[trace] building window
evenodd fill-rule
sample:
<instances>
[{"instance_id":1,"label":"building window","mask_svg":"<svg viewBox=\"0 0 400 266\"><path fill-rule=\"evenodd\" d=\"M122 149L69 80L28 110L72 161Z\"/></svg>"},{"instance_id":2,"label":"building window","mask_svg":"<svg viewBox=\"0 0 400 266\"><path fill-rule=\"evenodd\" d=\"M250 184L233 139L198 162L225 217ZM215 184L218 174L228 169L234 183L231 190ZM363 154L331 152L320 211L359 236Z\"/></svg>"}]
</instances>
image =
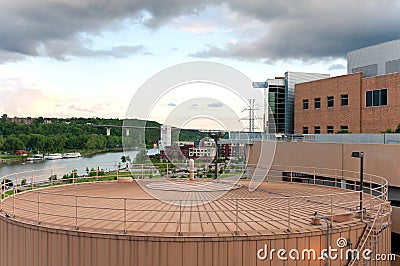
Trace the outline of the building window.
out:
<instances>
[{"instance_id":1,"label":"building window","mask_svg":"<svg viewBox=\"0 0 400 266\"><path fill-rule=\"evenodd\" d=\"M367 77L376 76L378 75L378 65L376 64L372 64L374 65L370 65L361 67L354 68L352 69L352 73L363 72L363 77Z\"/></svg>"},{"instance_id":2,"label":"building window","mask_svg":"<svg viewBox=\"0 0 400 266\"><path fill-rule=\"evenodd\" d=\"M340 128L341 131L348 131L348 126L346 125L341 125Z\"/></svg>"},{"instance_id":3,"label":"building window","mask_svg":"<svg viewBox=\"0 0 400 266\"><path fill-rule=\"evenodd\" d=\"M386 74L400 72L400 59L396 59L398 60L394 60L386 62Z\"/></svg>"},{"instance_id":4,"label":"building window","mask_svg":"<svg viewBox=\"0 0 400 266\"><path fill-rule=\"evenodd\" d=\"M303 99L303 109L306 110L309 108L309 104L308 99Z\"/></svg>"},{"instance_id":5,"label":"building window","mask_svg":"<svg viewBox=\"0 0 400 266\"><path fill-rule=\"evenodd\" d=\"M314 108L316 109L320 108L321 104L321 98L315 98L314 101Z\"/></svg>"},{"instance_id":6,"label":"building window","mask_svg":"<svg viewBox=\"0 0 400 266\"><path fill-rule=\"evenodd\" d=\"M308 129L308 127L303 127L303 134L309 134Z\"/></svg>"},{"instance_id":7,"label":"building window","mask_svg":"<svg viewBox=\"0 0 400 266\"><path fill-rule=\"evenodd\" d=\"M315 126L314 129L314 134L320 134L320 126Z\"/></svg>"},{"instance_id":8,"label":"building window","mask_svg":"<svg viewBox=\"0 0 400 266\"><path fill-rule=\"evenodd\" d=\"M332 126L327 126L327 133L330 134L334 133L334 127Z\"/></svg>"},{"instance_id":9,"label":"building window","mask_svg":"<svg viewBox=\"0 0 400 266\"><path fill-rule=\"evenodd\" d=\"M341 95L341 106L348 106L348 94L343 94L345 95Z\"/></svg>"},{"instance_id":10,"label":"building window","mask_svg":"<svg viewBox=\"0 0 400 266\"><path fill-rule=\"evenodd\" d=\"M367 91L366 94L366 107L379 106L383 106L387 105L388 101L388 97L387 90L386 88L384 89L375 90Z\"/></svg>"},{"instance_id":11,"label":"building window","mask_svg":"<svg viewBox=\"0 0 400 266\"><path fill-rule=\"evenodd\" d=\"M329 107L333 107L334 105L334 96L328 96L327 99L327 106Z\"/></svg>"}]
</instances>

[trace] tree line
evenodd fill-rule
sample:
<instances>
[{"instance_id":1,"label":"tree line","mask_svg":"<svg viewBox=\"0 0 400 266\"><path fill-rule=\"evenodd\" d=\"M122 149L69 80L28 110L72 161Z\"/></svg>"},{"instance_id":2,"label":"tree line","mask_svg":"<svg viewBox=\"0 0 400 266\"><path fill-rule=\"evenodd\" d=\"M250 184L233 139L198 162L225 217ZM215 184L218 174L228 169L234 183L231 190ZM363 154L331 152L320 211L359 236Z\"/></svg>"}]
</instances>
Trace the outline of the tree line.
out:
<instances>
[{"instance_id":1,"label":"tree line","mask_svg":"<svg viewBox=\"0 0 400 266\"><path fill-rule=\"evenodd\" d=\"M55 118L34 118L32 124L23 124L11 122L7 122L7 115L3 115L0 120L0 151L14 152L18 150L30 150L33 152L62 152L70 150L81 151L105 150L107 149L122 148L122 128L111 128L110 132L110 136L106 136L106 129L94 127L93 124L100 125L108 125L123 126L124 120L117 119L89 118L69 118L65 119ZM128 121L128 124L140 127L146 127L145 134L145 144L139 134L141 133L135 130L131 130L130 137L125 139L125 143L129 144L129 147L141 147L144 145L150 149L160 138L160 124L153 121L145 121L134 119ZM202 138L200 132L196 131L183 130L182 140L193 140ZM51 123L44 123L44 120L51 121Z\"/></svg>"}]
</instances>

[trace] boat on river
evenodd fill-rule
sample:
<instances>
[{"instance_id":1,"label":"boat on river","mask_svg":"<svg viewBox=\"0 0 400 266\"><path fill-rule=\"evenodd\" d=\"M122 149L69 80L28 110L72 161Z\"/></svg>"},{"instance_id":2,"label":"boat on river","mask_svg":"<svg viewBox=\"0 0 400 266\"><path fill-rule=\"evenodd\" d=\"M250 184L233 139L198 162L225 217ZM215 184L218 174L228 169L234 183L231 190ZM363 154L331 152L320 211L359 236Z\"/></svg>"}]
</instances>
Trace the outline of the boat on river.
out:
<instances>
[{"instance_id":1,"label":"boat on river","mask_svg":"<svg viewBox=\"0 0 400 266\"><path fill-rule=\"evenodd\" d=\"M62 154L57 153L55 154L49 154L44 157L45 159L50 160L54 160L61 159L63 158Z\"/></svg>"},{"instance_id":2,"label":"boat on river","mask_svg":"<svg viewBox=\"0 0 400 266\"><path fill-rule=\"evenodd\" d=\"M44 159L44 158L43 154L35 154L32 156L30 156L26 158L27 163L28 162L41 161L45 160Z\"/></svg>"},{"instance_id":3,"label":"boat on river","mask_svg":"<svg viewBox=\"0 0 400 266\"><path fill-rule=\"evenodd\" d=\"M62 155L62 158L65 159L73 158L77 158L81 157L81 154L79 152L76 152L72 153L66 153Z\"/></svg>"}]
</instances>

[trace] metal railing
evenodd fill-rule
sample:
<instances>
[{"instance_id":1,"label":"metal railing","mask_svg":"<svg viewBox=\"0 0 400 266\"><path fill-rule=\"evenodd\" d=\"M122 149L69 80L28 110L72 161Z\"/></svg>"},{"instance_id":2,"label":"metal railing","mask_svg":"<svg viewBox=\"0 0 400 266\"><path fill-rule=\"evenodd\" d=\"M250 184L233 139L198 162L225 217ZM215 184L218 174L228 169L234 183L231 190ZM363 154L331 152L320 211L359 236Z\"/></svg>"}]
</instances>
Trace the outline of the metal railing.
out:
<instances>
[{"instance_id":1,"label":"metal railing","mask_svg":"<svg viewBox=\"0 0 400 266\"><path fill-rule=\"evenodd\" d=\"M199 235L232 234L237 235L254 232L260 233L280 230L289 232L295 229L300 229L314 217L315 212L328 218L332 227L336 216L347 215L360 220L370 219L377 205L387 201L388 187L386 179L375 175L365 174L364 191L360 191L358 172L310 167L273 165L271 168L248 165L246 171L248 175L263 175L264 181L302 184L304 187L303 194L296 194L296 191L275 191L271 194L267 189L265 196L251 197L225 197L212 201L197 199L174 200L171 205L153 198L110 197L69 194L43 189L51 186L75 184L85 181L94 182L101 182L123 177L146 178L160 176L160 170L151 165L127 165L126 169L110 166L77 167L58 169L48 169L17 173L1 177L1 213L15 219L36 224L53 226L76 230L148 235L154 234L179 235ZM243 173L243 165L231 166L230 174ZM359 209L359 193L364 193L363 210ZM315 195L319 190L317 186L331 187L324 193ZM7 180L14 180L15 186L6 189ZM169 177L168 165L163 170L167 169L164 176ZM65 173L61 179L58 178L59 173ZM22 193L31 193L24 196L18 196ZM265 190L262 186L259 191Z\"/></svg>"}]
</instances>

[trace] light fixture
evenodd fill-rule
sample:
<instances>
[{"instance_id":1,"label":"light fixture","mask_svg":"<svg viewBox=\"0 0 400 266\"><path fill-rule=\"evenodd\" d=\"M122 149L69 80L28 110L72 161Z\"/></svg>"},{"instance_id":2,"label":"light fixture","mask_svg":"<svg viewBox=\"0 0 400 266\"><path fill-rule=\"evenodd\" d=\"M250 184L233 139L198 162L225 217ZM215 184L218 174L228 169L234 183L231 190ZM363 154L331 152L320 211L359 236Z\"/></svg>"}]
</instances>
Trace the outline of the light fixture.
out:
<instances>
[{"instance_id":1,"label":"light fixture","mask_svg":"<svg viewBox=\"0 0 400 266\"><path fill-rule=\"evenodd\" d=\"M352 152L351 156L355 158L360 158L360 202L359 206L360 210L360 215L363 211L363 192L364 188L363 184L364 180L363 174L364 162L364 154L363 152L355 151L353 152ZM362 216L361 214L361 218L362 218Z\"/></svg>"}]
</instances>

